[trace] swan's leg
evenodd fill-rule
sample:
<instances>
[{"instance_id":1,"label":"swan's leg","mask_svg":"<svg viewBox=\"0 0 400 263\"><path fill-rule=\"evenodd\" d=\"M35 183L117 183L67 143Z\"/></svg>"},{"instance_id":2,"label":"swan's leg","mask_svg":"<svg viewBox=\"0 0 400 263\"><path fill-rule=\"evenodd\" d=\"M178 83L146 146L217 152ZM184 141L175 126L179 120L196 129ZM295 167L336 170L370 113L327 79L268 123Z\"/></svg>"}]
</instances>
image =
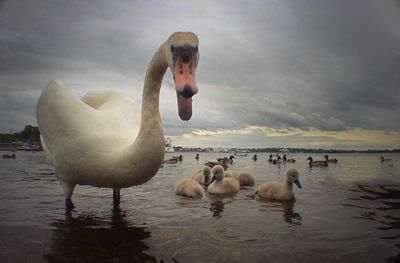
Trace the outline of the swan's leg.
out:
<instances>
[{"instance_id":1,"label":"swan's leg","mask_svg":"<svg viewBox=\"0 0 400 263\"><path fill-rule=\"evenodd\" d=\"M72 202L71 198L66 198L65 201L65 207L67 211L69 211L73 210L74 206L73 202Z\"/></svg>"},{"instance_id":2,"label":"swan's leg","mask_svg":"<svg viewBox=\"0 0 400 263\"><path fill-rule=\"evenodd\" d=\"M113 204L114 210L118 210L119 209L120 199L120 189L118 188L113 188Z\"/></svg>"},{"instance_id":3,"label":"swan's leg","mask_svg":"<svg viewBox=\"0 0 400 263\"><path fill-rule=\"evenodd\" d=\"M64 191L65 197L65 208L67 211L71 211L74 207L74 205L71 199L74 189L75 185L69 184L65 182L61 181L60 182L60 183Z\"/></svg>"}]
</instances>

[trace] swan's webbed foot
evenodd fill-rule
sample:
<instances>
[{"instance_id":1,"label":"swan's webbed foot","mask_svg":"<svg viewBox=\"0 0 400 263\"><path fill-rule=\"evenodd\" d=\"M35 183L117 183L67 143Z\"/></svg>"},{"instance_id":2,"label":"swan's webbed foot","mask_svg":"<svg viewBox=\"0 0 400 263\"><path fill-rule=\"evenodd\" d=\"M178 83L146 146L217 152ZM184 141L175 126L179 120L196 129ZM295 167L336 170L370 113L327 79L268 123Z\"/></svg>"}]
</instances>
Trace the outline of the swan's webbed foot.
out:
<instances>
[{"instance_id":1,"label":"swan's webbed foot","mask_svg":"<svg viewBox=\"0 0 400 263\"><path fill-rule=\"evenodd\" d=\"M71 198L66 198L65 201L65 208L67 212L71 211L72 209L73 211L74 205L72 201Z\"/></svg>"},{"instance_id":2,"label":"swan's webbed foot","mask_svg":"<svg viewBox=\"0 0 400 263\"><path fill-rule=\"evenodd\" d=\"M120 200L120 189L118 189L114 188L113 191L113 207L115 211L119 210Z\"/></svg>"}]
</instances>

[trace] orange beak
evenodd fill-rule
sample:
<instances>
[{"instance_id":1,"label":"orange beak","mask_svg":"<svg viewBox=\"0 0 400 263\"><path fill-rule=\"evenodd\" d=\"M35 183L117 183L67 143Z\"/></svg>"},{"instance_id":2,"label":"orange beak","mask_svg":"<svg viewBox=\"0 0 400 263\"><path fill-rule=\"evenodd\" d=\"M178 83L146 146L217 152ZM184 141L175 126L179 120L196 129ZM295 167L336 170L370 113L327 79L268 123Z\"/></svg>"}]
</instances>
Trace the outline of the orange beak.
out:
<instances>
[{"instance_id":1,"label":"orange beak","mask_svg":"<svg viewBox=\"0 0 400 263\"><path fill-rule=\"evenodd\" d=\"M189 60L185 61L180 57L178 57L175 62L174 67L174 72L175 88L177 93L178 107L179 115L182 120L189 120L192 115L192 96L198 92L198 89L195 77L195 72L196 68L195 57L193 57Z\"/></svg>"}]
</instances>

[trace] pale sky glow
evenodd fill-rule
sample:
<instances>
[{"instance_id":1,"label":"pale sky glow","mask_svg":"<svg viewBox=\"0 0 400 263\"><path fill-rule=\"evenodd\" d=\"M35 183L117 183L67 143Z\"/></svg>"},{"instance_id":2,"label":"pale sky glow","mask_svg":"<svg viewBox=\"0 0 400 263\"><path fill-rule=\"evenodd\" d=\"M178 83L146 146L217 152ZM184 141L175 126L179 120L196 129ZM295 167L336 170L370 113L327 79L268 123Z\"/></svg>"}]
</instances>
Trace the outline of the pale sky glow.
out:
<instances>
[{"instance_id":1,"label":"pale sky glow","mask_svg":"<svg viewBox=\"0 0 400 263\"><path fill-rule=\"evenodd\" d=\"M255 146L260 148L267 147L280 147L285 144L275 142L293 141L290 147L309 148L318 148L322 147L337 148L339 145L341 149L353 149L358 145L372 145L376 142L380 142L388 145L393 144L398 144L400 139L400 132L393 132L389 133L376 130L367 130L357 129L345 131L323 131L314 129L309 131L297 129L277 129L266 127L248 126L241 129L213 130L215 131L197 129L185 134L181 136L173 136L172 138L177 144L189 147L195 147L199 144L224 148L236 147L236 143L226 144L227 142L236 140L243 141L252 140L251 138L260 137L260 140L265 142L265 144L260 144ZM192 144L187 142L196 142ZM367 148L359 148L362 149L369 149ZM264 136L264 140L261 139Z\"/></svg>"},{"instance_id":2,"label":"pale sky glow","mask_svg":"<svg viewBox=\"0 0 400 263\"><path fill-rule=\"evenodd\" d=\"M400 4L398 0L355 0L237 1L177 1L140 1L122 0L118 1L0 0L0 132L19 131L27 124L35 124L35 105L41 91L50 79L60 80L79 97L94 89L118 89L131 96L140 107L144 76L149 60L159 45L174 31L194 31L200 39L200 61L196 74L200 92L193 97L193 118L188 122L183 122L178 118L176 96L170 71L166 75L161 89L160 110L166 135L173 138L173 146L204 147L289 147L353 149L389 149L400 148Z\"/></svg>"}]
</instances>

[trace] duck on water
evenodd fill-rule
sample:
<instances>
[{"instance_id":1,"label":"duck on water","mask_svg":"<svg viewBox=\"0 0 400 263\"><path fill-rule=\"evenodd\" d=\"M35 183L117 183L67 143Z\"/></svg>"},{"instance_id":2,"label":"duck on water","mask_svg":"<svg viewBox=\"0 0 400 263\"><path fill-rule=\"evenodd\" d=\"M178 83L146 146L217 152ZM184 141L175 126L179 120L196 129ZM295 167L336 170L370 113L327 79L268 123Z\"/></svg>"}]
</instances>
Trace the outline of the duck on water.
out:
<instances>
[{"instance_id":1,"label":"duck on water","mask_svg":"<svg viewBox=\"0 0 400 263\"><path fill-rule=\"evenodd\" d=\"M319 166L320 167L326 167L328 166L328 162L326 160L324 161L314 161L312 157L311 156L306 159L307 160L309 161L309 165L310 169L312 167L318 166L317 167Z\"/></svg>"}]
</instances>

